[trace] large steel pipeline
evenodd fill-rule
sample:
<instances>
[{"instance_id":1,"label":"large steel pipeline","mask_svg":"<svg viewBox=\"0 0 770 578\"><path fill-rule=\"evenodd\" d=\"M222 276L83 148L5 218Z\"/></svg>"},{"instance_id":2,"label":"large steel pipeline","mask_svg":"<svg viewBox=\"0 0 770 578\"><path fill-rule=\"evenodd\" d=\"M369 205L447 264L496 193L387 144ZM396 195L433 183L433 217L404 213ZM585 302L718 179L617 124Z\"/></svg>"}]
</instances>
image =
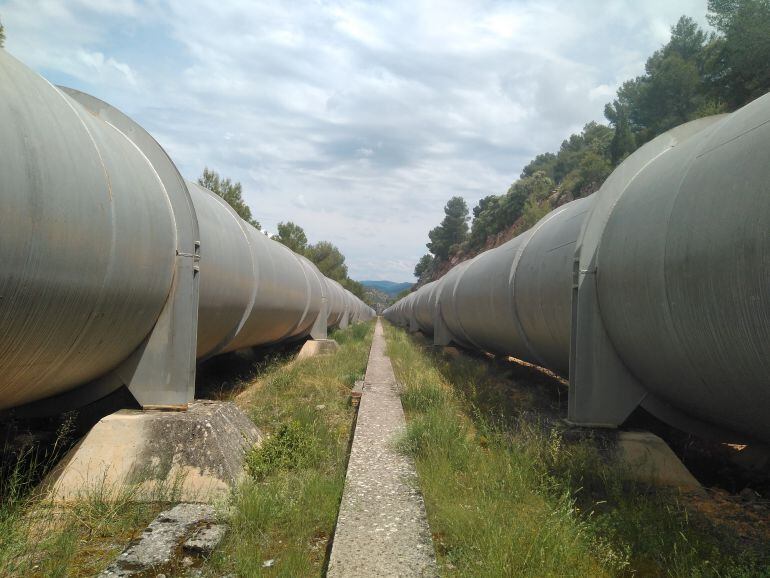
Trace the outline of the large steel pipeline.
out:
<instances>
[{"instance_id":1,"label":"large steel pipeline","mask_svg":"<svg viewBox=\"0 0 770 578\"><path fill-rule=\"evenodd\" d=\"M184 183L172 161L145 130L110 105L77 91L55 87L0 49L0 296L0 411L45 399L76 407L126 384L143 405L180 405L190 400L195 360L247 347L327 335L327 329L373 318L375 312L333 280L324 277L314 264L244 222L223 199L195 183Z\"/></svg>"},{"instance_id":2,"label":"large steel pipeline","mask_svg":"<svg viewBox=\"0 0 770 578\"><path fill-rule=\"evenodd\" d=\"M393 323L432 335L437 345L449 343L522 359L550 369L570 379L569 421L582 425L618 426L639 406L676 427L724 440L770 442L770 94L733 113L690 122L661 135L632 154L612 174L597 193L555 209L530 230L504 244L456 266L440 280L427 284L386 310L383 315Z\"/></svg>"}]
</instances>

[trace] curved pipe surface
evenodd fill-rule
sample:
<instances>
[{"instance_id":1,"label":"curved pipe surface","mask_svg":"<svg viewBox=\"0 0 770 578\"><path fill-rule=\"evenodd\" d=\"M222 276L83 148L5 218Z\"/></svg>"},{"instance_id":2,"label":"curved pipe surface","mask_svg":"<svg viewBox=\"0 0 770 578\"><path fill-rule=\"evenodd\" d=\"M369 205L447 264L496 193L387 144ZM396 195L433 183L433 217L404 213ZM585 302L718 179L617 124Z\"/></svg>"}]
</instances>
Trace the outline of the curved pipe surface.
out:
<instances>
[{"instance_id":1,"label":"curved pipe surface","mask_svg":"<svg viewBox=\"0 0 770 578\"><path fill-rule=\"evenodd\" d=\"M681 429L709 430L718 436L770 441L770 148L770 94L731 114L694 121L661 135L635 152L615 170L598 192L555 209L525 233L450 270L442 279L424 286L384 311L384 316L396 324L421 330L442 344L449 342L536 363L571 379L571 398L582 390L594 397L594 407L617 404L625 416L638 404ZM571 373L576 366L593 368L588 381L611 383L609 387L577 384ZM613 393L611 375L621 375L628 372L627 386L619 378ZM621 408L625 397L630 409Z\"/></svg>"},{"instance_id":2,"label":"curved pipe surface","mask_svg":"<svg viewBox=\"0 0 770 578\"><path fill-rule=\"evenodd\" d=\"M604 228L597 255L598 299L607 331L623 361L654 396L698 419L714 421L725 428L770 440L770 238L770 96L765 96L702 130L641 170L621 195Z\"/></svg>"},{"instance_id":3,"label":"curved pipe surface","mask_svg":"<svg viewBox=\"0 0 770 578\"><path fill-rule=\"evenodd\" d=\"M99 378L103 396L132 376L104 380L111 371L142 354L181 282L179 260L198 256L181 253L176 224L185 218L198 219L193 234L200 235L199 296L184 327L197 327L197 337L182 339L192 347L190 360L242 348L305 338L319 320L330 327L372 318L375 312L335 282L323 276L315 265L248 225L220 198L194 182L186 185L188 215L176 214L164 183L178 179L178 171L155 142L152 152L144 147L149 135L118 111L88 95L55 87L0 49L0 173L2 177L0 229L0 411L64 394ZM101 114L124 118L121 130ZM127 373L139 374L146 369L135 360Z\"/></svg>"},{"instance_id":4,"label":"curved pipe surface","mask_svg":"<svg viewBox=\"0 0 770 578\"><path fill-rule=\"evenodd\" d=\"M136 349L153 327L171 290L176 242L173 216L167 194L152 164L122 132L87 113L78 103L0 50L0 173L2 177L2 210L0 214L0 328L0 409L16 406L65 391L111 370Z\"/></svg>"}]
</instances>

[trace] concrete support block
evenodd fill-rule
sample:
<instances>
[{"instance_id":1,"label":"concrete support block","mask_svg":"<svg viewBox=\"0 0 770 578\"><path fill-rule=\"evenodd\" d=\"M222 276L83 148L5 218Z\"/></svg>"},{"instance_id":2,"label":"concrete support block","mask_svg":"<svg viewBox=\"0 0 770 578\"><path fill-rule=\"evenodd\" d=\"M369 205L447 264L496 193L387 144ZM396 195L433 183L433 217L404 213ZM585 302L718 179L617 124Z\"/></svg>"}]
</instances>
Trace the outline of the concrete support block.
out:
<instances>
[{"instance_id":1,"label":"concrete support block","mask_svg":"<svg viewBox=\"0 0 770 578\"><path fill-rule=\"evenodd\" d=\"M700 484L664 441L659 437L649 432L643 431L623 431L618 434L616 454L628 477L633 480L658 486L666 486L675 487L688 492L704 492Z\"/></svg>"},{"instance_id":2,"label":"concrete support block","mask_svg":"<svg viewBox=\"0 0 770 578\"><path fill-rule=\"evenodd\" d=\"M299 360L322 355L331 355L335 353L339 350L339 344L332 339L321 339L317 340L308 340L303 346L296 357Z\"/></svg>"},{"instance_id":3,"label":"concrete support block","mask_svg":"<svg viewBox=\"0 0 770 578\"><path fill-rule=\"evenodd\" d=\"M462 352L458 347L452 346L444 346L442 349L445 354L451 357L456 359L462 357Z\"/></svg>"},{"instance_id":4,"label":"concrete support block","mask_svg":"<svg viewBox=\"0 0 770 578\"><path fill-rule=\"evenodd\" d=\"M234 403L224 402L197 401L190 404L187 412L121 410L102 419L91 430L68 454L45 480L44 485L51 498L57 502L73 501L97 492L108 500L128 495L136 501L151 501L169 499L188 502L211 502L226 494L244 474L243 465L244 451L261 441L261 434L248 417Z\"/></svg>"}]
</instances>

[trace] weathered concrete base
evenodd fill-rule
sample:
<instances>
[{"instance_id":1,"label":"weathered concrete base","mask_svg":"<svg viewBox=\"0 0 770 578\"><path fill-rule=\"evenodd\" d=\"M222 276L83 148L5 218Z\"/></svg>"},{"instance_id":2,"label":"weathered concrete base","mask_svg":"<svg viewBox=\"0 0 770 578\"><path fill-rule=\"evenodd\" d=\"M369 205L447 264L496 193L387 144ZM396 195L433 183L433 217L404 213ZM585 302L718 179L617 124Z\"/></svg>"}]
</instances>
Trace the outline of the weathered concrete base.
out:
<instances>
[{"instance_id":1,"label":"weathered concrete base","mask_svg":"<svg viewBox=\"0 0 770 578\"><path fill-rule=\"evenodd\" d=\"M320 339L316 340L307 340L297 355L298 360L321 355L331 355L335 353L339 350L339 345L334 339Z\"/></svg>"},{"instance_id":2,"label":"weathered concrete base","mask_svg":"<svg viewBox=\"0 0 770 578\"><path fill-rule=\"evenodd\" d=\"M452 346L443 346L443 351L445 354L454 358L458 358L462 356L462 352L458 347Z\"/></svg>"},{"instance_id":3,"label":"weathered concrete base","mask_svg":"<svg viewBox=\"0 0 770 578\"><path fill-rule=\"evenodd\" d=\"M643 431L623 431L618 433L616 455L621 462L628 477L634 480L653 485L675 487L684 491L695 492L703 492L700 484L665 442L659 437L649 432Z\"/></svg>"},{"instance_id":4,"label":"weathered concrete base","mask_svg":"<svg viewBox=\"0 0 770 578\"><path fill-rule=\"evenodd\" d=\"M139 539L131 543L105 571L100 574L99 578L127 577L155 575L159 572L173 572L175 566L192 566L210 555L223 539L226 529L224 525L216 523L214 507L207 505L183 503L159 514L143 533Z\"/></svg>"},{"instance_id":5,"label":"weathered concrete base","mask_svg":"<svg viewBox=\"0 0 770 578\"><path fill-rule=\"evenodd\" d=\"M243 474L244 450L261 441L261 434L248 417L235 404L226 402L197 401L190 404L187 412L172 412L121 410L102 419L91 430L65 457L44 482L52 499L58 502L72 501L97 492L106 499L129 498L138 501L168 500L190 502L210 502L226 494Z\"/></svg>"}]
</instances>

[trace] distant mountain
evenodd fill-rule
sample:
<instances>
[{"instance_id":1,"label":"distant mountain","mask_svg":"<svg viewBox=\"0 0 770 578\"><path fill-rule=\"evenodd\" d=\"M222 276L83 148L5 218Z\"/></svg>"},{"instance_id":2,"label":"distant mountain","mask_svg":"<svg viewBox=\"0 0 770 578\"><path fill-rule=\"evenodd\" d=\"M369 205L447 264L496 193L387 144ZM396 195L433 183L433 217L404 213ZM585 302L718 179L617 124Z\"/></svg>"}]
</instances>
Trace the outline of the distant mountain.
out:
<instances>
[{"instance_id":1,"label":"distant mountain","mask_svg":"<svg viewBox=\"0 0 770 578\"><path fill-rule=\"evenodd\" d=\"M414 284L407 282L398 282L375 280L368 280L364 281L361 281L361 284L368 288L373 288L392 297L404 290L409 288Z\"/></svg>"}]
</instances>

